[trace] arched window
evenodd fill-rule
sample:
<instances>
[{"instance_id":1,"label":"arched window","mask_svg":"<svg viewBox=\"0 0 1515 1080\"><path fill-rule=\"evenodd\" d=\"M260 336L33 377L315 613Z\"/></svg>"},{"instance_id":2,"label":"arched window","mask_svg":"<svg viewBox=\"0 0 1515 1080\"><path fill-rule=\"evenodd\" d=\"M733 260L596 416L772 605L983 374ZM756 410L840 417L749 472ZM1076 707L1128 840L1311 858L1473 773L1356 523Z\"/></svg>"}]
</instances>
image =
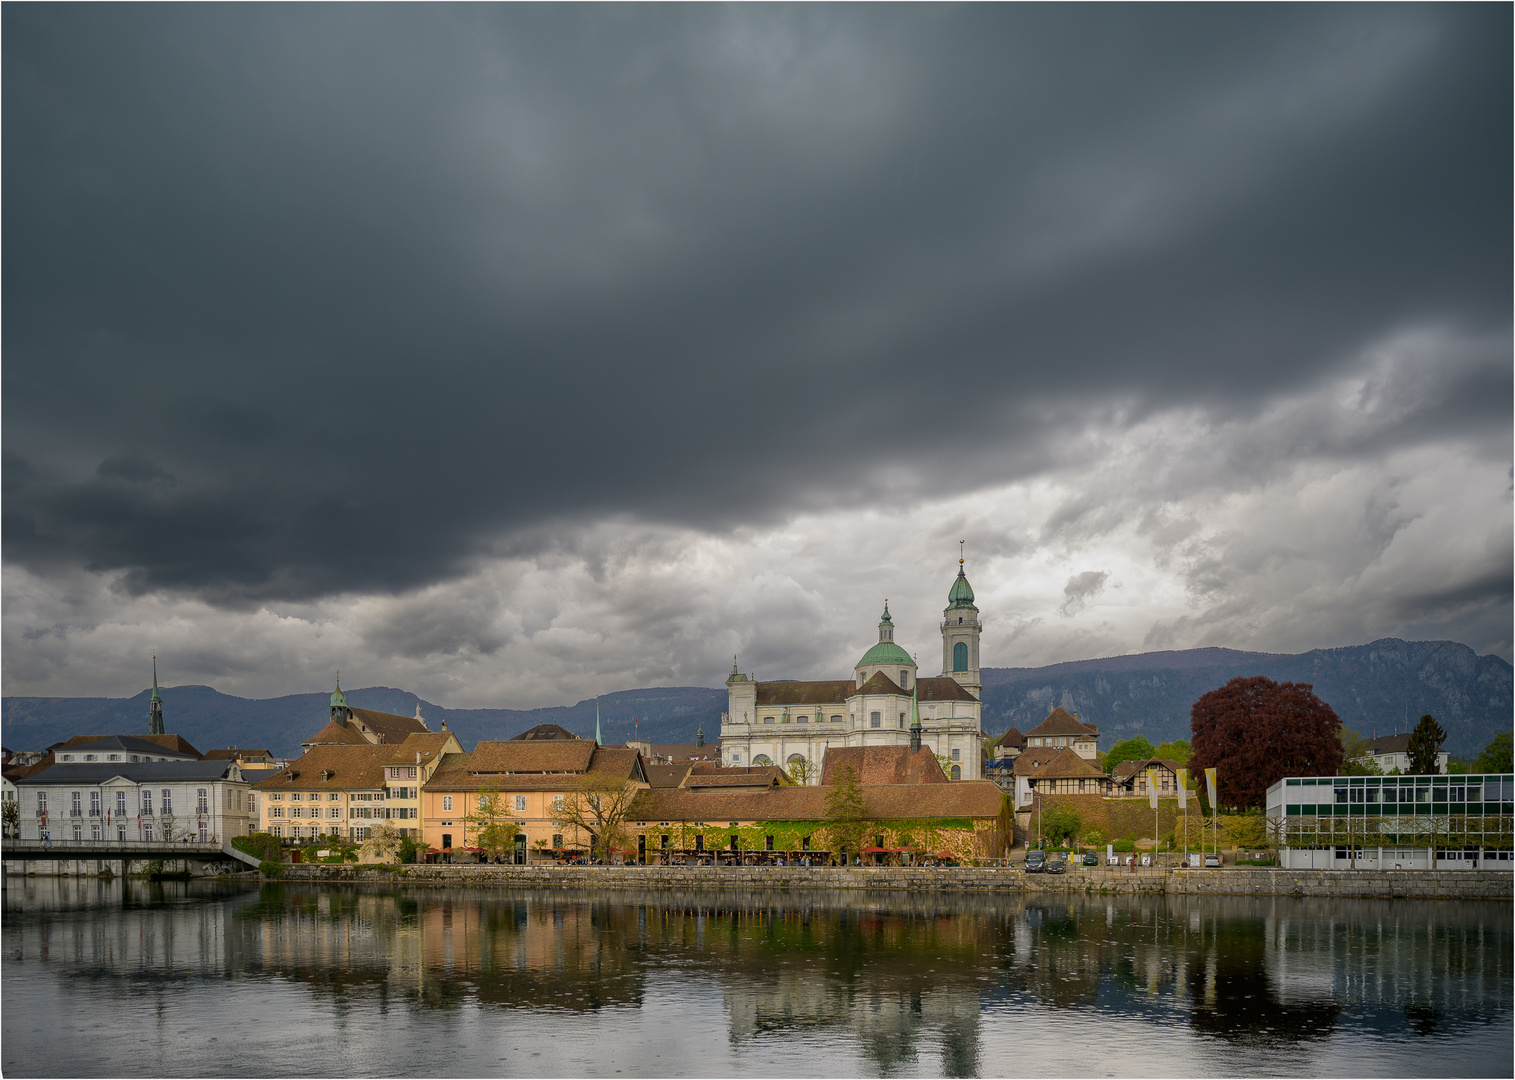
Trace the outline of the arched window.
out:
<instances>
[{"instance_id":1,"label":"arched window","mask_svg":"<svg viewBox=\"0 0 1515 1080\"><path fill-rule=\"evenodd\" d=\"M966 672L968 669L968 648L966 643L962 642L957 642L953 648L953 670L956 672Z\"/></svg>"},{"instance_id":2,"label":"arched window","mask_svg":"<svg viewBox=\"0 0 1515 1080\"><path fill-rule=\"evenodd\" d=\"M753 765L759 767L772 766L773 762L771 758L764 754L760 754L753 759Z\"/></svg>"},{"instance_id":3,"label":"arched window","mask_svg":"<svg viewBox=\"0 0 1515 1080\"><path fill-rule=\"evenodd\" d=\"M834 723L839 723L843 722L843 716L839 715L832 715L829 720Z\"/></svg>"},{"instance_id":4,"label":"arched window","mask_svg":"<svg viewBox=\"0 0 1515 1080\"><path fill-rule=\"evenodd\" d=\"M762 719L762 723L767 724L771 724L775 723L775 717L771 716L767 716Z\"/></svg>"},{"instance_id":5,"label":"arched window","mask_svg":"<svg viewBox=\"0 0 1515 1080\"><path fill-rule=\"evenodd\" d=\"M961 778L961 767L958 765L953 765L951 769L950 778L955 781L962 779Z\"/></svg>"}]
</instances>

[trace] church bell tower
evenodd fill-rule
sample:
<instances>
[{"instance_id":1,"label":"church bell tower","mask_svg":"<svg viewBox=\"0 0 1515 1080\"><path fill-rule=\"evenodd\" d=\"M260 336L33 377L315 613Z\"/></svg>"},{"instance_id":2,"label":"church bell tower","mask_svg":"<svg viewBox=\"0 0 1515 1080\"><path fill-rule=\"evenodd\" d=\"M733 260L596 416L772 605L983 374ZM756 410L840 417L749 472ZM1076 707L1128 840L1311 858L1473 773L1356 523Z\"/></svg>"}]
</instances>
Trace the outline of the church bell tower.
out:
<instances>
[{"instance_id":1,"label":"church bell tower","mask_svg":"<svg viewBox=\"0 0 1515 1080\"><path fill-rule=\"evenodd\" d=\"M960 552L959 572L950 592L941 627L943 642L943 676L953 678L977 698L982 699L979 653L981 626L978 610L974 603L974 595L965 573L965 561Z\"/></svg>"},{"instance_id":2,"label":"church bell tower","mask_svg":"<svg viewBox=\"0 0 1515 1080\"><path fill-rule=\"evenodd\" d=\"M153 687L149 705L149 725L148 734L153 735L165 735L162 706L162 700L159 691L156 674L156 657L153 656Z\"/></svg>"}]
</instances>

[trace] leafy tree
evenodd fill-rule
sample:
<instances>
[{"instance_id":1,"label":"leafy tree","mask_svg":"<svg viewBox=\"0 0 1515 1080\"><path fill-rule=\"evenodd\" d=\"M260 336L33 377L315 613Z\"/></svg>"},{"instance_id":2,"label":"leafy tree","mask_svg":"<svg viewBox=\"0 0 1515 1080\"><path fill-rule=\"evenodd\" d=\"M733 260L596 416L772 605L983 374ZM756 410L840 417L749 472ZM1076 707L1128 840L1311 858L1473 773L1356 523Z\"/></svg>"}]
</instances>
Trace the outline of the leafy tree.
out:
<instances>
[{"instance_id":1,"label":"leafy tree","mask_svg":"<svg viewBox=\"0 0 1515 1080\"><path fill-rule=\"evenodd\" d=\"M1205 768L1217 768L1217 794L1221 805L1249 808L1262 805L1268 786L1287 775L1334 775L1342 762L1342 746L1336 735L1340 722L1333 709L1314 694L1310 683L1277 683L1265 677L1239 677L1197 699L1191 710L1193 757L1189 768L1201 779Z\"/></svg>"},{"instance_id":2,"label":"leafy tree","mask_svg":"<svg viewBox=\"0 0 1515 1080\"><path fill-rule=\"evenodd\" d=\"M1041 834L1046 841L1070 842L1078 836L1082 827L1082 820L1079 814L1071 808L1063 805L1053 805L1042 810L1039 815Z\"/></svg>"},{"instance_id":3,"label":"leafy tree","mask_svg":"<svg viewBox=\"0 0 1515 1080\"><path fill-rule=\"evenodd\" d=\"M863 837L869 825L861 789L857 782L855 768L848 766L841 770L836 782L829 787L824 804L824 812L832 849L838 852L845 848L850 853L856 853L862 845Z\"/></svg>"},{"instance_id":4,"label":"leafy tree","mask_svg":"<svg viewBox=\"0 0 1515 1080\"><path fill-rule=\"evenodd\" d=\"M819 770L816 763L800 755L794 755L787 764L786 772L796 785L804 786L819 775Z\"/></svg>"},{"instance_id":5,"label":"leafy tree","mask_svg":"<svg viewBox=\"0 0 1515 1080\"><path fill-rule=\"evenodd\" d=\"M0 820L3 820L3 833L6 838L15 838L19 836L19 824L20 818L19 803L12 801L6 801L0 809Z\"/></svg>"},{"instance_id":6,"label":"leafy tree","mask_svg":"<svg viewBox=\"0 0 1515 1080\"><path fill-rule=\"evenodd\" d=\"M1441 745L1445 741L1446 733L1430 714L1424 714L1411 733L1408 746L1409 764L1408 773L1412 775L1431 775L1439 773L1437 758Z\"/></svg>"},{"instance_id":7,"label":"leafy tree","mask_svg":"<svg viewBox=\"0 0 1515 1080\"><path fill-rule=\"evenodd\" d=\"M1491 743L1480 753L1474 765L1473 771L1480 773L1506 773L1512 771L1512 732L1503 732L1495 737Z\"/></svg>"},{"instance_id":8,"label":"leafy tree","mask_svg":"<svg viewBox=\"0 0 1515 1080\"><path fill-rule=\"evenodd\" d=\"M369 829L367 837L359 849L359 857L361 861L388 864L399 864L402 844L404 839L398 829L385 822Z\"/></svg>"},{"instance_id":9,"label":"leafy tree","mask_svg":"<svg viewBox=\"0 0 1515 1080\"><path fill-rule=\"evenodd\" d=\"M1192 756L1192 748L1189 740L1172 740L1159 745L1151 756L1163 759L1174 760L1181 766L1187 766Z\"/></svg>"},{"instance_id":10,"label":"leafy tree","mask_svg":"<svg viewBox=\"0 0 1515 1080\"><path fill-rule=\"evenodd\" d=\"M564 795L562 803L554 806L554 823L561 829L587 834L592 854L597 851L608 860L612 847L623 838L626 813L637 790L628 783L588 772L575 788Z\"/></svg>"},{"instance_id":11,"label":"leafy tree","mask_svg":"<svg viewBox=\"0 0 1515 1080\"><path fill-rule=\"evenodd\" d=\"M1343 724L1338 727L1337 736L1343 750L1343 761L1336 775L1353 776L1382 775L1382 768L1373 759L1367 745L1367 741L1357 732Z\"/></svg>"},{"instance_id":12,"label":"leafy tree","mask_svg":"<svg viewBox=\"0 0 1515 1080\"><path fill-rule=\"evenodd\" d=\"M1108 772L1113 772L1117 765L1124 761L1142 761L1157 755L1155 749L1148 739L1138 734L1113 745L1105 756L1105 767Z\"/></svg>"},{"instance_id":13,"label":"leafy tree","mask_svg":"<svg viewBox=\"0 0 1515 1080\"><path fill-rule=\"evenodd\" d=\"M474 844L491 857L499 857L514 847L516 835L521 831L508 804L508 798L495 787L483 789L476 797L474 811L464 817L464 836L466 845L471 834Z\"/></svg>"}]
</instances>

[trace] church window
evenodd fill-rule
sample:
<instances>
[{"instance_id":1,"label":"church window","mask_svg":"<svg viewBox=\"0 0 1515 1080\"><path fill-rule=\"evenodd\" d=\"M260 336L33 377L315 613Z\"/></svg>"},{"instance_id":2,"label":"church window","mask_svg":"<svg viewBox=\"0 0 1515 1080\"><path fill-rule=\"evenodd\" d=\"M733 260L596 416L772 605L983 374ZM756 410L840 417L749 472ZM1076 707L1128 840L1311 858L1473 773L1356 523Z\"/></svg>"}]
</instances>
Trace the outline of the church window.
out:
<instances>
[{"instance_id":1,"label":"church window","mask_svg":"<svg viewBox=\"0 0 1515 1080\"><path fill-rule=\"evenodd\" d=\"M808 724L810 720L809 715L800 715L795 718L797 723Z\"/></svg>"},{"instance_id":2,"label":"church window","mask_svg":"<svg viewBox=\"0 0 1515 1080\"><path fill-rule=\"evenodd\" d=\"M830 719L832 723L841 723L843 720L843 716L839 715L832 715Z\"/></svg>"},{"instance_id":3,"label":"church window","mask_svg":"<svg viewBox=\"0 0 1515 1080\"><path fill-rule=\"evenodd\" d=\"M957 642L953 648L953 670L956 672L966 672L968 669L968 645L964 642Z\"/></svg>"},{"instance_id":4,"label":"church window","mask_svg":"<svg viewBox=\"0 0 1515 1080\"><path fill-rule=\"evenodd\" d=\"M873 728L877 728L881 727L881 712L875 711L870 713L870 726Z\"/></svg>"},{"instance_id":5,"label":"church window","mask_svg":"<svg viewBox=\"0 0 1515 1080\"><path fill-rule=\"evenodd\" d=\"M961 760L960 753L960 749L954 748L951 752L951 757L953 761L957 761Z\"/></svg>"},{"instance_id":6,"label":"church window","mask_svg":"<svg viewBox=\"0 0 1515 1080\"><path fill-rule=\"evenodd\" d=\"M961 780L961 767L958 765L952 765L950 777L953 781Z\"/></svg>"},{"instance_id":7,"label":"church window","mask_svg":"<svg viewBox=\"0 0 1515 1080\"><path fill-rule=\"evenodd\" d=\"M899 726L902 730L906 726L905 723L906 714L902 711L899 715Z\"/></svg>"},{"instance_id":8,"label":"church window","mask_svg":"<svg viewBox=\"0 0 1515 1080\"><path fill-rule=\"evenodd\" d=\"M762 723L767 724L771 724L775 723L775 717L771 716L763 717Z\"/></svg>"},{"instance_id":9,"label":"church window","mask_svg":"<svg viewBox=\"0 0 1515 1080\"><path fill-rule=\"evenodd\" d=\"M773 762L766 754L760 754L754 758L752 764L758 767L772 766Z\"/></svg>"},{"instance_id":10,"label":"church window","mask_svg":"<svg viewBox=\"0 0 1515 1080\"><path fill-rule=\"evenodd\" d=\"M900 674L900 685L902 689L909 689L909 677L910 677L908 669L901 669Z\"/></svg>"}]
</instances>

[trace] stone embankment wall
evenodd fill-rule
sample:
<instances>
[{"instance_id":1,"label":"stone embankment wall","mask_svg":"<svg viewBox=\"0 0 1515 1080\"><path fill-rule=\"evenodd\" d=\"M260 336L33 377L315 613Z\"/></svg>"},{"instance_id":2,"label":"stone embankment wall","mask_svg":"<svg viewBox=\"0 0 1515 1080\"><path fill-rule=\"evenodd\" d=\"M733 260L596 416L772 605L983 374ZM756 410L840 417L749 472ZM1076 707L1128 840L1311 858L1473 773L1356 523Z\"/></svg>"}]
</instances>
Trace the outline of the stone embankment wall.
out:
<instances>
[{"instance_id":1,"label":"stone embankment wall","mask_svg":"<svg viewBox=\"0 0 1515 1080\"><path fill-rule=\"evenodd\" d=\"M1064 875L1032 875L1025 878L1027 890L1039 892L1158 893L1173 895L1240 895L1396 899L1513 899L1515 875L1502 871L1448 871L1298 870L1263 868L1238 868L1219 870L1161 870L1070 872Z\"/></svg>"},{"instance_id":2,"label":"stone embankment wall","mask_svg":"<svg viewBox=\"0 0 1515 1080\"><path fill-rule=\"evenodd\" d=\"M1349 871L1250 869L1070 873L1065 875L1026 875L1018 868L604 867L408 865L397 870L353 865L306 864L286 867L286 880L303 881L404 883L418 885L484 885L572 889L614 888L767 890L780 889L895 889L912 891L1137 893L1395 898L1511 899L1513 876L1501 871Z\"/></svg>"}]
</instances>

